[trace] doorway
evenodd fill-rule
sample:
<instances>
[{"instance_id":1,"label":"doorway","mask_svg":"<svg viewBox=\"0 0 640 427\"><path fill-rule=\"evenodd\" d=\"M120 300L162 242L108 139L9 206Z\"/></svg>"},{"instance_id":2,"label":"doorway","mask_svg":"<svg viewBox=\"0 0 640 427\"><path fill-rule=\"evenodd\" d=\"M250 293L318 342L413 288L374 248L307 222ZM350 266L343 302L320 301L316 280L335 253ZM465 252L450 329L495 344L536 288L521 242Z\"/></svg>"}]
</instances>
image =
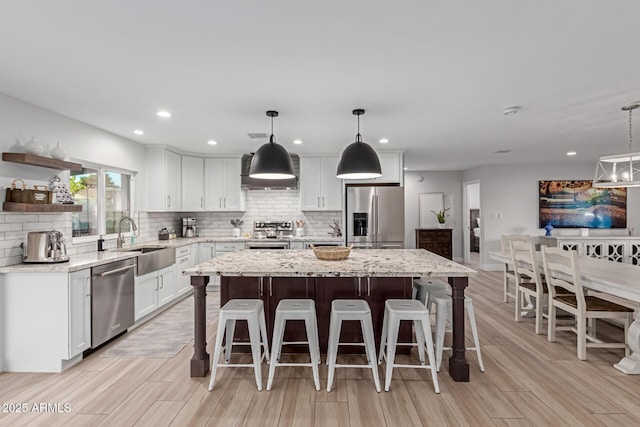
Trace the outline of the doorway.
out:
<instances>
[{"instance_id":1,"label":"doorway","mask_svg":"<svg viewBox=\"0 0 640 427\"><path fill-rule=\"evenodd\" d=\"M463 204L464 244L463 258L465 263L474 267L479 268L480 264L480 257L482 241L482 218L480 206L480 199L481 189L479 180L463 182Z\"/></svg>"}]
</instances>

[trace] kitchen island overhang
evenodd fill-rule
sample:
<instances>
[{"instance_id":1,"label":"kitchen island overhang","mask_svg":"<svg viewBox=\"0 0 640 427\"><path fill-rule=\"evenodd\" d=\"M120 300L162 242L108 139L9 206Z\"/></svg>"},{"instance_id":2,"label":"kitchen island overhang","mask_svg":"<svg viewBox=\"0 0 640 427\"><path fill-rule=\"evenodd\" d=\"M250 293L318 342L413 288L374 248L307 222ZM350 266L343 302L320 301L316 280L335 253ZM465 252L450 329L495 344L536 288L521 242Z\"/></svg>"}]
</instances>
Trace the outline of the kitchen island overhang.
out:
<instances>
[{"instance_id":1,"label":"kitchen island overhang","mask_svg":"<svg viewBox=\"0 0 640 427\"><path fill-rule=\"evenodd\" d=\"M194 288L195 322L194 335L194 355L191 361L191 377L203 377L208 373L210 361L206 348L206 319L205 315L206 289L210 275L221 275L221 305L232 298L260 298L265 302L268 319L281 298L310 298L316 301L321 346L326 344L330 304L333 299L361 298L367 300L371 308L378 346L385 300L391 298L411 298L413 277L436 277L447 279L452 289L453 309L453 354L449 360L449 373L455 381L469 381L469 367L465 357L464 334L464 290L468 284L468 277L476 275L474 270L422 249L387 249L382 250L352 250L348 259L339 261L326 261L317 259L312 250L240 251L226 254L184 271L183 274L192 276L191 283ZM403 331L405 339L411 331L409 326ZM354 339L346 329L347 339Z\"/></svg>"}]
</instances>

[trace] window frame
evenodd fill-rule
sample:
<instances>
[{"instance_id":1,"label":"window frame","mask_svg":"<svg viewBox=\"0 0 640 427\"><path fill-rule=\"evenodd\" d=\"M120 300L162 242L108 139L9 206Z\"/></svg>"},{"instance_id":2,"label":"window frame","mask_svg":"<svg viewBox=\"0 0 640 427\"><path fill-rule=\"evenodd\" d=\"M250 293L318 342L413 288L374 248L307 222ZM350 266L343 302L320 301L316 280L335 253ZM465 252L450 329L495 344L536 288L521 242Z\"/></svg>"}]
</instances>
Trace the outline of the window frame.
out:
<instances>
[{"instance_id":1,"label":"window frame","mask_svg":"<svg viewBox=\"0 0 640 427\"><path fill-rule=\"evenodd\" d=\"M112 172L129 175L129 215L133 218L135 210L135 178L136 172L125 169L91 162L81 161L82 167L92 169L97 171L97 227L98 231L96 235L75 237L72 238L72 244L79 244L96 242L101 234L105 240L117 240L117 233L106 234L106 172ZM122 233L123 236L128 237L135 235L133 231Z\"/></svg>"}]
</instances>

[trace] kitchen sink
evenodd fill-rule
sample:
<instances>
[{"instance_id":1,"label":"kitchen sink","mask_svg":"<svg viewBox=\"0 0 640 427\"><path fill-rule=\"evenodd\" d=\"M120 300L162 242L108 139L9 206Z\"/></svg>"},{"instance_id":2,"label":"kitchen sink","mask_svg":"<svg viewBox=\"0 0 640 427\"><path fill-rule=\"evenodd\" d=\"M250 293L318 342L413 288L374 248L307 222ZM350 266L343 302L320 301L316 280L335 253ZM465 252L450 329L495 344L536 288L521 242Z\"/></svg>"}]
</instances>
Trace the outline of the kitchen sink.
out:
<instances>
[{"instance_id":1,"label":"kitchen sink","mask_svg":"<svg viewBox=\"0 0 640 427\"><path fill-rule=\"evenodd\" d=\"M175 263L175 247L139 247L139 248L123 250L127 252L140 252L136 257L136 275L139 276L147 274L169 266Z\"/></svg>"}]
</instances>

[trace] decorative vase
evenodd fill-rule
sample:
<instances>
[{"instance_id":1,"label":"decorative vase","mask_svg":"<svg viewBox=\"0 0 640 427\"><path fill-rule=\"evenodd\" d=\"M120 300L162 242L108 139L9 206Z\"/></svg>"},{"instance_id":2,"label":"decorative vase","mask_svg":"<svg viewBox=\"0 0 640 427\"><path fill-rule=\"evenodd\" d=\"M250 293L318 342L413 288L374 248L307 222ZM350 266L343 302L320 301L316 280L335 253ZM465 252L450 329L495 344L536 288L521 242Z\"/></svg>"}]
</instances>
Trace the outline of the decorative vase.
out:
<instances>
[{"instance_id":1,"label":"decorative vase","mask_svg":"<svg viewBox=\"0 0 640 427\"><path fill-rule=\"evenodd\" d=\"M43 154L45 150L45 147L41 142L40 143L36 137L32 137L31 140L24 145L25 152L31 154L35 155L39 155L39 156Z\"/></svg>"},{"instance_id":2,"label":"decorative vase","mask_svg":"<svg viewBox=\"0 0 640 427\"><path fill-rule=\"evenodd\" d=\"M59 141L58 141L56 146L50 150L50 154L52 158L60 160L65 160L66 157L66 153Z\"/></svg>"},{"instance_id":3,"label":"decorative vase","mask_svg":"<svg viewBox=\"0 0 640 427\"><path fill-rule=\"evenodd\" d=\"M554 228L549 222L544 228L546 231L545 236L550 236L552 235L551 232Z\"/></svg>"},{"instance_id":4,"label":"decorative vase","mask_svg":"<svg viewBox=\"0 0 640 427\"><path fill-rule=\"evenodd\" d=\"M232 237L237 238L239 238L241 234L240 232L240 228L236 227L235 226L232 230Z\"/></svg>"},{"instance_id":5,"label":"decorative vase","mask_svg":"<svg viewBox=\"0 0 640 427\"><path fill-rule=\"evenodd\" d=\"M446 225L445 223L438 223L438 228L440 229L444 229Z\"/></svg>"},{"instance_id":6,"label":"decorative vase","mask_svg":"<svg viewBox=\"0 0 640 427\"><path fill-rule=\"evenodd\" d=\"M17 139L16 138L15 143L9 150L10 152L15 153L25 153L25 149L23 145L21 144L19 139Z\"/></svg>"}]
</instances>

